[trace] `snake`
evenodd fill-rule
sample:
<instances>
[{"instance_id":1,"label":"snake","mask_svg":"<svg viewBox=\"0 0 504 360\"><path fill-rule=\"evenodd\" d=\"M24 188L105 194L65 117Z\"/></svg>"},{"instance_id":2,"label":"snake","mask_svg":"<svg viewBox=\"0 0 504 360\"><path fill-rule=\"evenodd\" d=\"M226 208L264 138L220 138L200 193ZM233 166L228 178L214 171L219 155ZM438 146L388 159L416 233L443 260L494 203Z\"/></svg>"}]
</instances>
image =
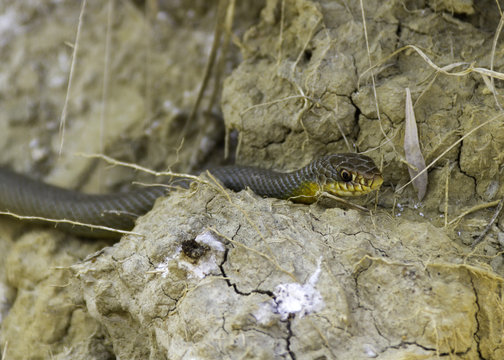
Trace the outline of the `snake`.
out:
<instances>
[{"instance_id":1,"label":"snake","mask_svg":"<svg viewBox=\"0 0 504 360\"><path fill-rule=\"evenodd\" d=\"M79 225L68 224L69 221L127 231L134 229L135 219L151 210L157 198L167 195L169 191L166 186L147 186L132 191L106 194L89 194L44 183L0 167L0 211L22 217L64 220L56 226L67 233L90 238L119 238L121 233ZM259 196L290 200L294 202L309 204L316 202L323 192L338 196L354 196L363 195L380 188L383 181L382 174L371 158L365 155L353 153L338 153L324 156L316 159L300 169L289 172L281 172L257 167L232 165L219 167L209 170L210 174L222 183L225 187L234 191L239 191L249 188Z\"/></svg>"}]
</instances>

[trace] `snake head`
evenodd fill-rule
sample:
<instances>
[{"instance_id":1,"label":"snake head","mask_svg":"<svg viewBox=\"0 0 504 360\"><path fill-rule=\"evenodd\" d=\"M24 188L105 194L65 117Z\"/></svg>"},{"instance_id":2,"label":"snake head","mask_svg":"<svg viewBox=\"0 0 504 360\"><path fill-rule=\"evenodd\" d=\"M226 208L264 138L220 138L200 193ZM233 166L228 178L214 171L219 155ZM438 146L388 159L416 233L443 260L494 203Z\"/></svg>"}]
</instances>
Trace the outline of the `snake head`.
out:
<instances>
[{"instance_id":1,"label":"snake head","mask_svg":"<svg viewBox=\"0 0 504 360\"><path fill-rule=\"evenodd\" d=\"M323 190L337 196L358 196L366 194L374 190L379 189L383 182L383 178L381 173L372 159L364 155L353 153L347 153L343 154L338 154L330 155L323 159L324 166L325 170L323 176Z\"/></svg>"}]
</instances>

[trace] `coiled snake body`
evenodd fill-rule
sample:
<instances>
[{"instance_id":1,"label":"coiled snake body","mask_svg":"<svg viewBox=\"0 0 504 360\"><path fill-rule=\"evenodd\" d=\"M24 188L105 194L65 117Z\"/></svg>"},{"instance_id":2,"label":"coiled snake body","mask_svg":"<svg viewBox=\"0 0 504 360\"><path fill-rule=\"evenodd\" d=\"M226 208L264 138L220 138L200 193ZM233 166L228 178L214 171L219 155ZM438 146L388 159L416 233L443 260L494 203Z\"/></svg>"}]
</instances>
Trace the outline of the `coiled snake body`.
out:
<instances>
[{"instance_id":1,"label":"coiled snake body","mask_svg":"<svg viewBox=\"0 0 504 360\"><path fill-rule=\"evenodd\" d=\"M158 197L165 195L167 188L159 186L141 188L132 192L97 195L98 194L86 194L46 184L15 173L0 167L0 210L23 216L29 216L53 219L62 219L123 230L133 229L135 219L150 210ZM383 181L382 175L372 160L367 156L350 153L324 156L293 172L283 173L254 167L238 166L227 166L213 169L209 172L226 187L237 192L248 187L257 194L266 197L272 197L306 203L313 203L323 191L339 196L363 195L379 188ZM86 227L61 224L57 227L68 232L88 237L117 237L121 234Z\"/></svg>"}]
</instances>

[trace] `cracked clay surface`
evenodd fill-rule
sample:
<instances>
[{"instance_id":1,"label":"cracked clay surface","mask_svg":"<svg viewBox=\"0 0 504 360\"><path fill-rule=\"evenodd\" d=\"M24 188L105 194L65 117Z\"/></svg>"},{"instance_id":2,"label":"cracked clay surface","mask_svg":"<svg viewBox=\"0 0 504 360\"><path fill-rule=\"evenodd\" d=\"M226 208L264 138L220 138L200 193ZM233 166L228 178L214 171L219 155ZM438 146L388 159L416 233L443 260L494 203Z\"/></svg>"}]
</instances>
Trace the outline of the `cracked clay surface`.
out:
<instances>
[{"instance_id":1,"label":"cracked clay surface","mask_svg":"<svg viewBox=\"0 0 504 360\"><path fill-rule=\"evenodd\" d=\"M487 273L461 260L463 250L431 225L415 226L408 236L397 237L397 227L406 229L413 225L407 220L390 221L387 214L379 213L371 218L354 210L324 209L317 205L306 207L271 199L261 199L250 192L239 193L231 199L218 188L200 184L194 192L178 192L158 203L155 209L139 221L136 231L146 235L145 240L129 236L92 262L84 262L73 267L81 286L90 314L114 334L112 346L119 357L141 358L147 354L156 358L167 352L176 358L236 358L242 353L241 343L257 358L283 357L292 358L364 358L370 346L377 353L393 356L403 354L432 356L453 353L471 358L479 353L482 326L496 329L493 337L499 336L497 320L488 316L488 311L500 301L501 289ZM313 313L303 316L294 311L286 318L270 307L263 308L279 284L308 282L320 262L320 272L314 286L323 300L323 306ZM193 262L196 267L207 261L215 261L216 266L202 277L181 264L189 259L178 250L181 240L190 240L210 230L215 240L227 246L227 253L211 248L216 257L205 257ZM166 273L156 272L156 265L169 259ZM438 239L435 246L426 246L423 239L431 237ZM199 201L208 202L206 213L201 211ZM163 224L152 230L151 223Z\"/></svg>"}]
</instances>

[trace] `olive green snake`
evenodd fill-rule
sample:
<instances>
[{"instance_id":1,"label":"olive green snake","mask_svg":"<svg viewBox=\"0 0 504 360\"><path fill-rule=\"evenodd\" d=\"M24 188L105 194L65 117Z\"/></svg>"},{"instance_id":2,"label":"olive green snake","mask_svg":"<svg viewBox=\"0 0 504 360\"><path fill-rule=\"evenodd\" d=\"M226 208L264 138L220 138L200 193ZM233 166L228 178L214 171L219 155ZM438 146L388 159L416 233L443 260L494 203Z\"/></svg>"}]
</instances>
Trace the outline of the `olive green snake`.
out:
<instances>
[{"instance_id":1,"label":"olive green snake","mask_svg":"<svg viewBox=\"0 0 504 360\"><path fill-rule=\"evenodd\" d=\"M156 199L167 193L167 187L161 186L143 187L133 191L109 194L87 194L46 184L0 167L0 211L11 213L19 216L49 219L59 219L123 230L131 230L137 217L146 213L151 209ZM371 158L364 155L352 153L343 153L324 156L313 161L299 170L283 173L261 168L235 165L220 167L210 170L211 175L217 179L226 187L237 192L248 187L258 195L265 197L273 197L281 199L289 199L295 202L314 203L323 191L338 196L349 196L362 195L379 188L384 180L381 173ZM63 230L78 235L97 238L102 237L119 237L121 234L66 223L57 225Z\"/></svg>"}]
</instances>

